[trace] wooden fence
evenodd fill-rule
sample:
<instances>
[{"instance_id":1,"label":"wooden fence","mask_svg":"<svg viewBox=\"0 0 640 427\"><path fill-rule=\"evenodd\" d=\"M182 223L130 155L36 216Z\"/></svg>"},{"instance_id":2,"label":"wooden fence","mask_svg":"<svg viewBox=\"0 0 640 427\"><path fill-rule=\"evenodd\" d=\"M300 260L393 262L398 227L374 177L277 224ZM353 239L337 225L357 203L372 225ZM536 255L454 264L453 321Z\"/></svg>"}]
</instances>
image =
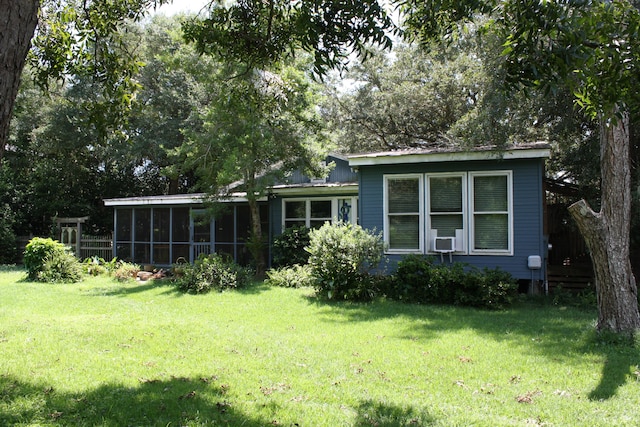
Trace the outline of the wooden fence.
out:
<instances>
[{"instance_id":1,"label":"wooden fence","mask_svg":"<svg viewBox=\"0 0 640 427\"><path fill-rule=\"evenodd\" d=\"M97 257L102 258L108 261L112 259L113 255L113 240L112 235L97 236L89 235L82 235L79 247L79 254L76 244L68 245L68 246L80 260L96 256ZM22 260L25 248L28 243L34 236L21 236L17 238L18 254L18 263L22 263Z\"/></svg>"}]
</instances>

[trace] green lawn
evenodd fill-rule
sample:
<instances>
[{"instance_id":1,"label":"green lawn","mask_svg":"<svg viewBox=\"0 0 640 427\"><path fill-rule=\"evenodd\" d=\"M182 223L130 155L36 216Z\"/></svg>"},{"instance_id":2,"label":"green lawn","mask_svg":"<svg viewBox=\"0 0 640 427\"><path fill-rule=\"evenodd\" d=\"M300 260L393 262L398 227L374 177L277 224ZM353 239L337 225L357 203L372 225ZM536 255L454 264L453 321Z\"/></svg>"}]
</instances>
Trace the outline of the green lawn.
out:
<instances>
[{"instance_id":1,"label":"green lawn","mask_svg":"<svg viewBox=\"0 0 640 427\"><path fill-rule=\"evenodd\" d=\"M195 296L179 294L167 282L119 284L107 278L89 279L74 285L53 285L25 282L23 270L0 271L0 425L139 426L194 426L217 425L244 426L395 426L426 425L449 426L640 426L640 346L599 337L592 331L596 312L556 306L550 303L521 303L506 312L487 312L472 309L379 302L368 304L330 303L313 298L313 291L255 286L248 290Z\"/></svg>"}]
</instances>

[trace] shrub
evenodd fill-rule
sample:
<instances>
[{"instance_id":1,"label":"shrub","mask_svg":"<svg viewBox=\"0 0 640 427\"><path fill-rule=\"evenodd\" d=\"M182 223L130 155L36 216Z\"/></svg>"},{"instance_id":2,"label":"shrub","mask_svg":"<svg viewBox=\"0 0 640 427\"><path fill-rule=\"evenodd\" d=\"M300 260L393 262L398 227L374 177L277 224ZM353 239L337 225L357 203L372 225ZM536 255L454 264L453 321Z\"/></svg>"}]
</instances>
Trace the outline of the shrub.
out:
<instances>
[{"instance_id":1,"label":"shrub","mask_svg":"<svg viewBox=\"0 0 640 427\"><path fill-rule=\"evenodd\" d=\"M463 264L455 263L450 266L435 263L433 257L421 255L408 255L399 262L393 278L388 282L389 287L385 288L385 295L389 298L402 301L418 303L452 303L455 285L463 271Z\"/></svg>"},{"instance_id":2,"label":"shrub","mask_svg":"<svg viewBox=\"0 0 640 427\"><path fill-rule=\"evenodd\" d=\"M468 268L464 263L442 264L436 264L433 257L418 255L408 255L400 261L392 278L387 282L383 292L388 298L413 303L430 303L453 304L486 308L502 308L511 303L517 289L517 283L509 273L497 268L480 270L473 268Z\"/></svg>"},{"instance_id":3,"label":"shrub","mask_svg":"<svg viewBox=\"0 0 640 427\"><path fill-rule=\"evenodd\" d=\"M381 235L372 233L357 225L345 223L330 224L326 223L319 229L310 231L310 242L307 248L312 273L315 278L315 289L329 298L357 300L365 300L370 299L378 293L376 286L378 281L370 273L379 266L383 253L383 244Z\"/></svg>"},{"instance_id":4,"label":"shrub","mask_svg":"<svg viewBox=\"0 0 640 427\"><path fill-rule=\"evenodd\" d=\"M40 270L37 274L37 280L41 282L56 283L75 283L82 280L83 272L82 266L76 257L65 248L65 250L56 250L48 254L45 258L42 266Z\"/></svg>"},{"instance_id":5,"label":"shrub","mask_svg":"<svg viewBox=\"0 0 640 427\"><path fill-rule=\"evenodd\" d=\"M29 279L38 280L38 274L42 269L47 258L48 257L55 253L66 253L67 249L63 244L50 238L43 238L35 237L29 241L25 248L24 255L24 265L27 270Z\"/></svg>"},{"instance_id":6,"label":"shrub","mask_svg":"<svg viewBox=\"0 0 640 427\"><path fill-rule=\"evenodd\" d=\"M290 267L284 267L272 269L267 272L267 278L264 282L270 285L275 286L295 288L308 287L313 287L315 279L312 273L311 267L307 264L302 265L296 264Z\"/></svg>"},{"instance_id":7,"label":"shrub","mask_svg":"<svg viewBox=\"0 0 640 427\"><path fill-rule=\"evenodd\" d=\"M115 279L119 281L126 281L131 280L136 278L137 273L141 271L140 265L122 261L117 262L117 266L113 272Z\"/></svg>"},{"instance_id":8,"label":"shrub","mask_svg":"<svg viewBox=\"0 0 640 427\"><path fill-rule=\"evenodd\" d=\"M307 263L309 258L309 253L303 249L309 245L309 228L302 226L297 226L285 229L281 235L275 237L273 243L273 263L274 267L283 267L297 265L302 265Z\"/></svg>"},{"instance_id":9,"label":"shrub","mask_svg":"<svg viewBox=\"0 0 640 427\"><path fill-rule=\"evenodd\" d=\"M182 270L181 275L174 276L174 282L180 290L190 293L205 293L215 289L221 291L228 289L240 288L249 284L252 277L252 272L248 269L240 266L231 260L227 260L222 256L218 254L213 254L206 256L202 255L197 259L193 265L181 264L180 269Z\"/></svg>"},{"instance_id":10,"label":"shrub","mask_svg":"<svg viewBox=\"0 0 640 427\"><path fill-rule=\"evenodd\" d=\"M509 273L497 268L493 269L485 268L483 270L473 269L467 272L462 276L460 286L455 290L454 303L461 305L493 309L501 309L511 304L517 290L517 284L514 278Z\"/></svg>"}]
</instances>

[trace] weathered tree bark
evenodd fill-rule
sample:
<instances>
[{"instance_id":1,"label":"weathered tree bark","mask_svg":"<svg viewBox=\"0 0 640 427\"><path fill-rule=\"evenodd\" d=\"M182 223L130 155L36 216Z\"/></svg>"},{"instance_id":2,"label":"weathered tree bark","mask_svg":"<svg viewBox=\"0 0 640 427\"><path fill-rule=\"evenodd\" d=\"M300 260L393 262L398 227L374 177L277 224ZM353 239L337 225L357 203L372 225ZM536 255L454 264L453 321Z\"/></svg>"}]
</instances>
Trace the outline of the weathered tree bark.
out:
<instances>
[{"instance_id":1,"label":"weathered tree bark","mask_svg":"<svg viewBox=\"0 0 640 427\"><path fill-rule=\"evenodd\" d=\"M4 156L9 134L9 126L13 108L18 91L20 79L38 20L38 13L40 5L40 0L0 0L0 140L0 161Z\"/></svg>"},{"instance_id":2,"label":"weathered tree bark","mask_svg":"<svg viewBox=\"0 0 640 427\"><path fill-rule=\"evenodd\" d=\"M586 201L582 200L570 206L569 211L577 223L589 249L594 268L598 306L598 318L597 329L626 333L632 333L640 328L640 317L638 306L636 282L632 271L629 254L630 239L631 193L629 142L629 117L626 113L614 123L607 123L601 119L601 186L601 211L596 213L592 210Z\"/></svg>"},{"instance_id":3,"label":"weathered tree bark","mask_svg":"<svg viewBox=\"0 0 640 427\"><path fill-rule=\"evenodd\" d=\"M248 197L248 201L251 219L251 231L250 240L248 243L249 249L256 264L256 275L259 279L264 276L266 269L266 262L263 249L264 248L263 241L263 237L259 206L259 205L255 197Z\"/></svg>"}]
</instances>

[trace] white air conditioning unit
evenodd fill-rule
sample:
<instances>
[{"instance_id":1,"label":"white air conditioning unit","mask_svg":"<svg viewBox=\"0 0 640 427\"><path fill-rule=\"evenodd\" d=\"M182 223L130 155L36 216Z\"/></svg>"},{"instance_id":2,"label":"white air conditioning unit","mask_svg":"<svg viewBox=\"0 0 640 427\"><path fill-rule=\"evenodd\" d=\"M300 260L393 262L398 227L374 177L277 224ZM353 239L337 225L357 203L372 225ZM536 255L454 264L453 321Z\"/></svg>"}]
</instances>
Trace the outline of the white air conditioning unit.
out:
<instances>
[{"instance_id":1,"label":"white air conditioning unit","mask_svg":"<svg viewBox=\"0 0 640 427\"><path fill-rule=\"evenodd\" d=\"M455 237L435 237L434 242L434 251L441 253L448 253L455 252L456 248L456 241Z\"/></svg>"}]
</instances>

